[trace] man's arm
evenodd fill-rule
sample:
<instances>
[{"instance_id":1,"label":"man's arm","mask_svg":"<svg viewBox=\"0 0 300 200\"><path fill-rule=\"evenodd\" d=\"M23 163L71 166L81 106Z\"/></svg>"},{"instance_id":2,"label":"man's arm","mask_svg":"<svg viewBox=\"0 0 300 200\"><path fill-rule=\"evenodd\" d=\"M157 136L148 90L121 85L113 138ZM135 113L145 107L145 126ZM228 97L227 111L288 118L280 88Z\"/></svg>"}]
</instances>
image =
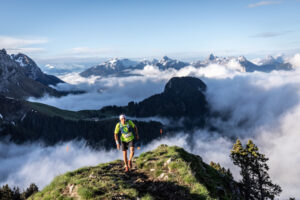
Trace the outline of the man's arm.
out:
<instances>
[{"instance_id":1,"label":"man's arm","mask_svg":"<svg viewBox=\"0 0 300 200\"><path fill-rule=\"evenodd\" d=\"M118 133L114 133L114 137L116 142L118 141Z\"/></svg>"},{"instance_id":2,"label":"man's arm","mask_svg":"<svg viewBox=\"0 0 300 200\"><path fill-rule=\"evenodd\" d=\"M115 134L115 139L118 151L120 149L120 145L118 139L118 134L115 133L114 136Z\"/></svg>"},{"instance_id":3,"label":"man's arm","mask_svg":"<svg viewBox=\"0 0 300 200\"><path fill-rule=\"evenodd\" d=\"M118 151L120 149L118 137L119 129L119 123L118 123L115 128L114 135L115 140L117 147Z\"/></svg>"}]
</instances>

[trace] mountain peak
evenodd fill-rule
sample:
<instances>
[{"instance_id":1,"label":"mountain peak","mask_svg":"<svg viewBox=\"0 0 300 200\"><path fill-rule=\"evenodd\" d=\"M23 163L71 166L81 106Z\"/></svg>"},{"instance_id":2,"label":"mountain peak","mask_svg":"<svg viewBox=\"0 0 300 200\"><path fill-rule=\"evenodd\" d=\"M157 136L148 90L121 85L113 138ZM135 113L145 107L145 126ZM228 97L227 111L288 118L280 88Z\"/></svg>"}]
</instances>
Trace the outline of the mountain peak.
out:
<instances>
[{"instance_id":1,"label":"mountain peak","mask_svg":"<svg viewBox=\"0 0 300 200\"><path fill-rule=\"evenodd\" d=\"M1 68L0 79L3 80L1 84L0 90L0 94L7 96L18 98L23 98L31 96L38 97L42 97L46 93L52 95L61 96L59 92L52 88L48 87L48 85L54 85L63 81L54 76L48 75L43 73L33 60L26 55L21 53L9 55L4 48L0 52L0 64Z\"/></svg>"},{"instance_id":2,"label":"mountain peak","mask_svg":"<svg viewBox=\"0 0 300 200\"><path fill-rule=\"evenodd\" d=\"M246 62L248 60L243 56L239 56L238 59L238 61L242 62Z\"/></svg>"},{"instance_id":3,"label":"mountain peak","mask_svg":"<svg viewBox=\"0 0 300 200\"><path fill-rule=\"evenodd\" d=\"M17 55L13 54L11 56L13 59L14 60L20 64L20 66L24 67L28 66L32 66L37 67L37 66L33 60L26 55L22 53L18 53Z\"/></svg>"},{"instance_id":4,"label":"mountain peak","mask_svg":"<svg viewBox=\"0 0 300 200\"><path fill-rule=\"evenodd\" d=\"M215 57L213 53L211 53L208 58L208 60L211 60L209 61L215 60L216 57Z\"/></svg>"},{"instance_id":5,"label":"mountain peak","mask_svg":"<svg viewBox=\"0 0 300 200\"><path fill-rule=\"evenodd\" d=\"M264 64L270 64L278 61L271 55L267 55L264 60L263 59Z\"/></svg>"},{"instance_id":6,"label":"mountain peak","mask_svg":"<svg viewBox=\"0 0 300 200\"><path fill-rule=\"evenodd\" d=\"M146 152L135 158L133 164L133 169L125 174L123 167L123 161L118 160L108 163L101 164L93 167L85 167L59 176L54 179L50 185L46 187L41 191L31 196L30 199L41 199L42 197L52 199L76 198L81 199L172 199L176 200L183 199L225 199L229 197L232 199L241 199L240 193L238 185L233 179L231 175L220 171L203 162L201 157L187 152L182 148L175 146L168 147L167 145L162 145L152 151Z\"/></svg>"},{"instance_id":7,"label":"mountain peak","mask_svg":"<svg viewBox=\"0 0 300 200\"><path fill-rule=\"evenodd\" d=\"M266 60L275 60L273 56L271 55L267 55L266 58Z\"/></svg>"},{"instance_id":8,"label":"mountain peak","mask_svg":"<svg viewBox=\"0 0 300 200\"><path fill-rule=\"evenodd\" d=\"M162 60L168 61L166 60L172 60L167 56L163 56Z\"/></svg>"},{"instance_id":9,"label":"mountain peak","mask_svg":"<svg viewBox=\"0 0 300 200\"><path fill-rule=\"evenodd\" d=\"M8 65L13 65L11 57L8 53L7 55L7 52L4 48L0 50L0 64L5 62L6 64L5 63L6 67Z\"/></svg>"},{"instance_id":10,"label":"mountain peak","mask_svg":"<svg viewBox=\"0 0 300 200\"><path fill-rule=\"evenodd\" d=\"M6 50L4 48L0 50L0 54L7 54Z\"/></svg>"},{"instance_id":11,"label":"mountain peak","mask_svg":"<svg viewBox=\"0 0 300 200\"><path fill-rule=\"evenodd\" d=\"M270 65L268 66L272 65L276 66L277 65L283 64L284 62L283 58L280 55L275 57L271 55L267 55L265 58L261 59L257 59L257 64L263 66Z\"/></svg>"},{"instance_id":12,"label":"mountain peak","mask_svg":"<svg viewBox=\"0 0 300 200\"><path fill-rule=\"evenodd\" d=\"M107 61L107 63L109 63L113 64L119 61L120 59L116 57L114 58L112 58Z\"/></svg>"},{"instance_id":13,"label":"mountain peak","mask_svg":"<svg viewBox=\"0 0 300 200\"><path fill-rule=\"evenodd\" d=\"M204 91L206 90L206 86L204 82L203 83L200 79L193 77L174 77L170 79L166 85L165 88L164 92L168 92L183 93L186 91L192 91L190 90L197 91Z\"/></svg>"}]
</instances>

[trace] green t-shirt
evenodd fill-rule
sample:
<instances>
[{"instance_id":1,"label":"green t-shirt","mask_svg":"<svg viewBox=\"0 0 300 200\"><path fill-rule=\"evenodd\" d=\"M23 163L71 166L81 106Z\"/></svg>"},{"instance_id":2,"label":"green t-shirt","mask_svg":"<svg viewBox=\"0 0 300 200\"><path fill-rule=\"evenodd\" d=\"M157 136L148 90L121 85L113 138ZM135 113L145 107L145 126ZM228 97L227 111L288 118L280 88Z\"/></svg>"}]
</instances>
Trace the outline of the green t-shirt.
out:
<instances>
[{"instance_id":1,"label":"green t-shirt","mask_svg":"<svg viewBox=\"0 0 300 200\"><path fill-rule=\"evenodd\" d=\"M117 123L116 127L115 128L114 134L119 134L117 133L121 132L121 138L120 136L121 141L125 142L129 142L133 140L134 138L133 130L131 130L135 128L135 124L130 120L126 120L124 125L121 124L121 122Z\"/></svg>"}]
</instances>

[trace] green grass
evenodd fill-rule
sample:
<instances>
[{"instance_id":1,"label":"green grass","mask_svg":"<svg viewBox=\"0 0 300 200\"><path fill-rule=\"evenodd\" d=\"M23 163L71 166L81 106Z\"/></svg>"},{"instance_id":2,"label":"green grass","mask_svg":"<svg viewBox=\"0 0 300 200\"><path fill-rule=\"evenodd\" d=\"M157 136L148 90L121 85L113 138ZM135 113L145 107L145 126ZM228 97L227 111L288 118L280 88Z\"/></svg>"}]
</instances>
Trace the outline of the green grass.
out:
<instances>
[{"instance_id":1,"label":"green grass","mask_svg":"<svg viewBox=\"0 0 300 200\"><path fill-rule=\"evenodd\" d=\"M26 102L30 107L44 114L52 117L56 116L61 117L68 120L78 120L83 119L86 117L82 113L71 111L59 109L55 107L40 103L32 102Z\"/></svg>"},{"instance_id":2,"label":"green grass","mask_svg":"<svg viewBox=\"0 0 300 200\"><path fill-rule=\"evenodd\" d=\"M82 120L90 118L106 119L109 118L116 116L108 113L102 113L101 111L97 110L90 110L72 111L60 109L52 106L40 103L34 102L25 101L25 105L26 104L31 108L38 111L39 112L52 117L59 117L63 118L67 120Z\"/></svg>"},{"instance_id":3,"label":"green grass","mask_svg":"<svg viewBox=\"0 0 300 200\"><path fill-rule=\"evenodd\" d=\"M141 198L141 200L155 200L155 198L149 194L147 193L146 195Z\"/></svg>"},{"instance_id":4,"label":"green grass","mask_svg":"<svg viewBox=\"0 0 300 200\"><path fill-rule=\"evenodd\" d=\"M154 168L155 170L153 173L155 177L159 177L162 172L168 174L170 169L172 172L172 176L170 177L171 181L176 181L178 185L185 186L189 187L191 193L203 196L204 194L210 200L209 192L205 186L201 184L191 172L190 164L181 157L184 157L190 161L189 153L184 151L180 148L175 146L170 147L161 146L154 151L141 154L137 160L138 166L146 170L150 168ZM163 165L170 159L173 160L167 165ZM153 163L153 158L157 159ZM169 174L168 177L169 180Z\"/></svg>"},{"instance_id":5,"label":"green grass","mask_svg":"<svg viewBox=\"0 0 300 200\"><path fill-rule=\"evenodd\" d=\"M148 188L158 187L156 189L163 187L171 188L171 190L180 191L191 199L231 199L235 196L230 191L228 180L219 174L217 170L204 163L200 157L190 154L181 148L174 146L171 147L161 146L154 151L143 153L134 159L138 169L128 174L123 172L123 161L117 160L113 162L102 164L92 167L84 167L57 177L46 187L41 191L33 195L30 199L72 199L68 188L73 184L75 189L71 195L76 195L82 199L135 199L138 197L145 200L152 199L161 198L162 192L156 192ZM220 187L224 188L224 192L219 190ZM164 172L164 178L159 176ZM167 163L171 158L171 162Z\"/></svg>"},{"instance_id":6,"label":"green grass","mask_svg":"<svg viewBox=\"0 0 300 200\"><path fill-rule=\"evenodd\" d=\"M78 189L78 193L82 198L87 199L91 199L95 197L93 189L89 187L81 187Z\"/></svg>"}]
</instances>

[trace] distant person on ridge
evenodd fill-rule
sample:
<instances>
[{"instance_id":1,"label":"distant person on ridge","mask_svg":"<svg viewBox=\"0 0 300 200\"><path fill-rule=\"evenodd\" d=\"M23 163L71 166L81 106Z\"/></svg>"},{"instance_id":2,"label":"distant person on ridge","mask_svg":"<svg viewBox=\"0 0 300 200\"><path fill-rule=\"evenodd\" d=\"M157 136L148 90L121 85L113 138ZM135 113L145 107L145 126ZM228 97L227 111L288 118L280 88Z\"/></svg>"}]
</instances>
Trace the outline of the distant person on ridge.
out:
<instances>
[{"instance_id":1,"label":"distant person on ridge","mask_svg":"<svg viewBox=\"0 0 300 200\"><path fill-rule=\"evenodd\" d=\"M125 165L125 169L126 173L131 167L132 169L132 161L134 154L134 146L135 138L137 139L135 140L139 140L138 130L134 123L130 120L126 120L126 116L123 114L122 114L119 116L120 122L116 124L115 131L114 130L115 139L117 146L118 151L120 148L120 146L118 138L118 133L121 132L121 137L120 137L122 146L123 156ZM128 162L127 159L127 150L129 146L130 148L130 156ZM135 135L136 137L134 137L133 130L134 128Z\"/></svg>"}]
</instances>

